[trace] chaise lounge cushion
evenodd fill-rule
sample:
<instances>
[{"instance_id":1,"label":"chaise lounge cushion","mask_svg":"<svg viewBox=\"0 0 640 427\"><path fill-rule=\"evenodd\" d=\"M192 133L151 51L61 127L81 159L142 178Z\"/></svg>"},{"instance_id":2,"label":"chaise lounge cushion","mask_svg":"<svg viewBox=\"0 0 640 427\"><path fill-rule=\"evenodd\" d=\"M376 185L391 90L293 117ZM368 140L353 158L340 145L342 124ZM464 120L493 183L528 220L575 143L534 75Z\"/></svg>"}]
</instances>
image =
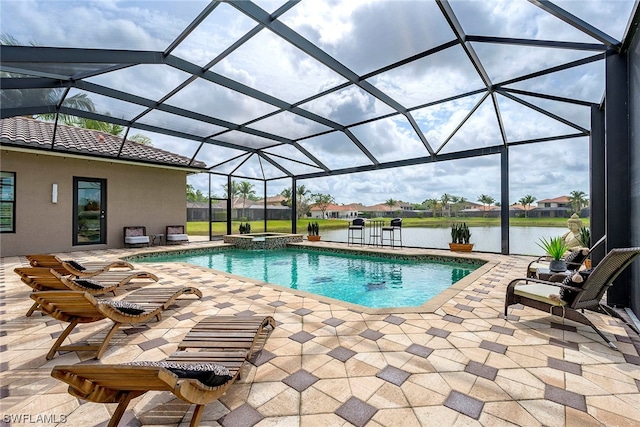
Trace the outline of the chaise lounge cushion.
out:
<instances>
[{"instance_id":1,"label":"chaise lounge cushion","mask_svg":"<svg viewBox=\"0 0 640 427\"><path fill-rule=\"evenodd\" d=\"M74 268L79 271L84 271L87 269L84 266L76 261L72 260L67 260L63 262L65 262L69 264Z\"/></svg>"},{"instance_id":2,"label":"chaise lounge cushion","mask_svg":"<svg viewBox=\"0 0 640 427\"><path fill-rule=\"evenodd\" d=\"M73 279L72 281L81 287L94 290L99 290L104 289L104 286L98 282L95 281L90 279Z\"/></svg>"},{"instance_id":3,"label":"chaise lounge cushion","mask_svg":"<svg viewBox=\"0 0 640 427\"><path fill-rule=\"evenodd\" d=\"M120 300L110 300L98 299L98 303L102 304L107 305L115 309L124 314L129 315L136 316L141 314L145 312L144 307L136 304Z\"/></svg>"},{"instance_id":4,"label":"chaise lounge cushion","mask_svg":"<svg viewBox=\"0 0 640 427\"><path fill-rule=\"evenodd\" d=\"M210 387L216 387L224 384L232 379L232 375L226 367L212 363L185 363L162 361L140 361L127 363L129 365L162 367L169 370L180 378L186 378L195 379L199 381L203 384Z\"/></svg>"}]
</instances>

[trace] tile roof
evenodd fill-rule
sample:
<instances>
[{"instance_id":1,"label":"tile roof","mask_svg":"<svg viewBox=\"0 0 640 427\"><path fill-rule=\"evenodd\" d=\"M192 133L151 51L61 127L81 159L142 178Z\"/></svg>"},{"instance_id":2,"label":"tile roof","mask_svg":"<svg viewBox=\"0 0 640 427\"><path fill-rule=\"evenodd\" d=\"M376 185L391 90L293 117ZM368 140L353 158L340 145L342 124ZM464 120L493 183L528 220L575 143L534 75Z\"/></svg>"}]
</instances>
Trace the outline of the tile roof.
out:
<instances>
[{"instance_id":1,"label":"tile roof","mask_svg":"<svg viewBox=\"0 0 640 427\"><path fill-rule=\"evenodd\" d=\"M559 197L548 199L538 200L537 202L538 204L543 203L568 203L569 201L569 197L567 196L559 196Z\"/></svg>"},{"instance_id":2,"label":"tile roof","mask_svg":"<svg viewBox=\"0 0 640 427\"><path fill-rule=\"evenodd\" d=\"M138 162L160 164L198 169L204 169L207 164L197 161L190 165L190 158L151 146L127 140L122 147L122 138L103 132L58 124L53 147L52 143L54 136L54 123L41 121L24 117L13 117L0 120L0 144L37 149L53 149L53 151L95 157L110 158Z\"/></svg>"}]
</instances>

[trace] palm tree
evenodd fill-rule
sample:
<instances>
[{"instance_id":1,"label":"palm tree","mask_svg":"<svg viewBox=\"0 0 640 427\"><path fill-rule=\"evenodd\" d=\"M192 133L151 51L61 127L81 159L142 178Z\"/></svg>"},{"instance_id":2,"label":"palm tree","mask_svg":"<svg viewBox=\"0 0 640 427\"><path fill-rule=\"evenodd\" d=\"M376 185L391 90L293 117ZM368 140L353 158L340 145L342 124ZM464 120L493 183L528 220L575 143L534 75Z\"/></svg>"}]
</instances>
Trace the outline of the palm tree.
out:
<instances>
[{"instance_id":1,"label":"palm tree","mask_svg":"<svg viewBox=\"0 0 640 427\"><path fill-rule=\"evenodd\" d=\"M224 192L224 197L226 198L230 198L232 202L232 206L234 203L234 198L239 195L239 191L238 184L236 181L232 181L231 184L231 191L228 191L227 184L223 185Z\"/></svg>"},{"instance_id":2,"label":"palm tree","mask_svg":"<svg viewBox=\"0 0 640 427\"><path fill-rule=\"evenodd\" d=\"M477 201L483 204L485 208L484 216L487 216L487 207L490 207L494 202L495 204L495 200L493 197L483 194L478 197Z\"/></svg>"},{"instance_id":3,"label":"palm tree","mask_svg":"<svg viewBox=\"0 0 640 427\"><path fill-rule=\"evenodd\" d=\"M128 139L139 144L150 146L154 146L153 145L151 138L141 134L136 134L132 136Z\"/></svg>"},{"instance_id":4,"label":"palm tree","mask_svg":"<svg viewBox=\"0 0 640 427\"><path fill-rule=\"evenodd\" d=\"M449 204L451 200L452 196L447 193L445 193L441 196L440 200L442 203L442 214L444 218L445 208L448 212L448 216L450 217L450 213Z\"/></svg>"},{"instance_id":5,"label":"palm tree","mask_svg":"<svg viewBox=\"0 0 640 427\"><path fill-rule=\"evenodd\" d=\"M59 104L65 92L64 88L48 88L50 89L27 90L22 90L18 89L1 91L0 103L5 107L12 107L22 105L48 105L55 106ZM95 112L95 106L92 100L86 94L82 93L65 98L62 105L68 107L86 111ZM23 45L11 35L4 33L0 35L0 45L16 46ZM74 125L75 117L63 114L58 115L64 124ZM48 113L35 116L46 120L55 120L56 113ZM9 72L1 72L0 77L23 77L23 75ZM30 42L30 46L37 46L36 42Z\"/></svg>"},{"instance_id":6,"label":"palm tree","mask_svg":"<svg viewBox=\"0 0 640 427\"><path fill-rule=\"evenodd\" d=\"M245 211L246 199L251 195L255 195L255 192L254 185L250 183L247 181L241 181L237 188L238 194L242 196L243 198L243 205L242 216L244 219L245 215Z\"/></svg>"},{"instance_id":7,"label":"palm tree","mask_svg":"<svg viewBox=\"0 0 640 427\"><path fill-rule=\"evenodd\" d=\"M439 202L437 199L428 199L423 202L423 204L427 206L426 207L432 211L432 215L435 219L436 215L436 212Z\"/></svg>"},{"instance_id":8,"label":"palm tree","mask_svg":"<svg viewBox=\"0 0 640 427\"><path fill-rule=\"evenodd\" d=\"M451 207L453 208L456 215L456 216L460 216L459 215L460 210L464 208L464 204L468 201L467 200L464 196L453 196L452 199L453 206Z\"/></svg>"},{"instance_id":9,"label":"palm tree","mask_svg":"<svg viewBox=\"0 0 640 427\"><path fill-rule=\"evenodd\" d=\"M335 202L334 198L330 194L316 193L311 195L311 196L315 205L321 209L322 214L322 218L325 219L325 214L327 209L329 205Z\"/></svg>"},{"instance_id":10,"label":"palm tree","mask_svg":"<svg viewBox=\"0 0 640 427\"><path fill-rule=\"evenodd\" d=\"M398 201L391 198L385 202L385 205L389 206L391 211L392 213L394 209L393 209L398 203Z\"/></svg>"},{"instance_id":11,"label":"palm tree","mask_svg":"<svg viewBox=\"0 0 640 427\"><path fill-rule=\"evenodd\" d=\"M80 117L76 117L73 124L82 128L96 130L111 134L117 136L123 133L125 128L121 125Z\"/></svg>"},{"instance_id":12,"label":"palm tree","mask_svg":"<svg viewBox=\"0 0 640 427\"><path fill-rule=\"evenodd\" d=\"M286 199L280 203L284 206L292 207L292 192L290 188L285 188L280 194Z\"/></svg>"},{"instance_id":13,"label":"palm tree","mask_svg":"<svg viewBox=\"0 0 640 427\"><path fill-rule=\"evenodd\" d=\"M308 204L308 195L310 194L310 190L306 189L305 185L300 185L296 187L297 203L297 208L298 220L303 215L308 215L310 212L310 208Z\"/></svg>"},{"instance_id":14,"label":"palm tree","mask_svg":"<svg viewBox=\"0 0 640 427\"><path fill-rule=\"evenodd\" d=\"M581 211L582 207L586 205L587 203L586 193L582 191L575 190L570 193L570 195L568 198L569 203L572 207L575 213L579 213Z\"/></svg>"},{"instance_id":15,"label":"palm tree","mask_svg":"<svg viewBox=\"0 0 640 427\"><path fill-rule=\"evenodd\" d=\"M537 200L534 196L530 195L527 195L523 197L517 202L520 204L525 208L525 218L528 217L528 211L531 204Z\"/></svg>"}]
</instances>

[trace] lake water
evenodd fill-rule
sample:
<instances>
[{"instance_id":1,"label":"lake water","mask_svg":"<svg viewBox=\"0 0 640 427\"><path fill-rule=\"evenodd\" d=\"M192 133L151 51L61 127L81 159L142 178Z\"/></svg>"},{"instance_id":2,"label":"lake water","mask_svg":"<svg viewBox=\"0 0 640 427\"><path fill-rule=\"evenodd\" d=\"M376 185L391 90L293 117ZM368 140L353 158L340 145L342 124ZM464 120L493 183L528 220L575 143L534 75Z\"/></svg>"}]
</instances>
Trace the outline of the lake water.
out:
<instances>
[{"instance_id":1,"label":"lake water","mask_svg":"<svg viewBox=\"0 0 640 427\"><path fill-rule=\"evenodd\" d=\"M563 227L510 227L510 254L543 255L544 251L537 245L541 237L547 238L561 236L568 230ZM450 228L404 227L402 231L402 240L403 246L432 248L439 249L449 249L448 244L451 240ZM471 237L471 243L475 244L474 251L501 253L501 242L500 227L470 227ZM322 240L340 242L347 242L347 228L336 230L321 230ZM369 243L369 235L370 229L366 228L365 233L365 243Z\"/></svg>"}]
</instances>

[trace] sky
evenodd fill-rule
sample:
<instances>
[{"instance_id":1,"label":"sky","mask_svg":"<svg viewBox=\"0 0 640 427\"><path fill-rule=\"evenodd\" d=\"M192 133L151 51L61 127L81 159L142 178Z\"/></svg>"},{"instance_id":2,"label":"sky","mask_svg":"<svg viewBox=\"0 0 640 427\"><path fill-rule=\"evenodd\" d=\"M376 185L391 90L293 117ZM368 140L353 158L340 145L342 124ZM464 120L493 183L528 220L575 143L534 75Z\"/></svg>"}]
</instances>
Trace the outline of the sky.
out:
<instances>
[{"instance_id":1,"label":"sky","mask_svg":"<svg viewBox=\"0 0 640 427\"><path fill-rule=\"evenodd\" d=\"M280 16L278 21L322 50L340 65L338 72L267 30L258 31L231 54L217 57L256 26L256 22L233 6L221 3L170 54L204 68L217 58L210 70L223 79L227 78L347 128L362 147L353 143L348 134L290 112L281 112L273 105L203 79L192 81L165 103L298 142L275 147L269 139L155 111L143 117L140 122L214 137L219 141L264 149L266 155L294 174L319 171L315 161L334 169L372 164L370 157L386 162L430 156L406 115L396 113L387 99L407 109L433 151L442 154L502 144L496 109L500 110L507 142L563 135L589 128L590 107L520 95L517 100L497 93L497 106L483 92L447 102L438 102L455 95L485 88L479 75L459 45L389 70L383 68L456 38L434 1L398 0L303 0ZM164 51L210 2L204 1L66 1L0 0L1 31L27 45ZM392 199L415 203L449 194L475 201L484 193L500 201L500 156L494 155L298 181L313 193L331 194L338 204L360 203L372 205ZM509 203L529 194L540 200L582 191L589 195L588 137L509 147ZM449 2L466 34L590 43L597 41L524 0L453 0ZM254 156L246 159L239 150L205 144L134 129L130 132L149 136L155 146L202 161L222 174L236 169L240 181L264 176L268 181L267 195L274 195L291 186L291 180L269 162ZM471 42L492 83L500 83L550 67L590 56L596 52ZM551 75L543 75L507 87L594 103L601 102L604 89L604 64L600 61ZM154 100L161 99L191 76L186 72L164 65L140 65L92 77L88 81ZM633 0L561 0L555 4L619 41L623 37L633 5ZM141 114L143 107L89 93L99 111L127 119ZM208 175L189 176L189 183L207 194L209 179ZM346 83L349 72L359 76L373 73L364 80L372 90ZM278 9L284 1L255 1L268 14ZM221 197L226 178L213 176L212 192ZM548 111L558 119L542 115L528 105ZM340 85L346 86L322 96L313 96ZM250 180L262 196L262 182Z\"/></svg>"}]
</instances>

